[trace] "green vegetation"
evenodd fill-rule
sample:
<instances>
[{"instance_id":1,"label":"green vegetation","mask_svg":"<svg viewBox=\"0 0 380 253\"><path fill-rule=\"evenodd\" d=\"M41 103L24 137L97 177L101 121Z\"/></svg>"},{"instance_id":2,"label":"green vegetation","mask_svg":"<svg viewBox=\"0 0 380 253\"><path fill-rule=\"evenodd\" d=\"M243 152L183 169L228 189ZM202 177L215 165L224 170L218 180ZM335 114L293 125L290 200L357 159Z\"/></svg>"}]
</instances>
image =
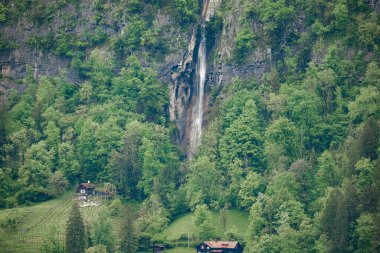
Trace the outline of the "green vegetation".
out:
<instances>
[{"instance_id":1,"label":"green vegetation","mask_svg":"<svg viewBox=\"0 0 380 253\"><path fill-rule=\"evenodd\" d=\"M181 24L186 26L190 23L193 23L197 21L199 17L200 8L199 5L199 1L195 0L174 0L173 2L174 8L174 12L176 16L176 18Z\"/></svg>"},{"instance_id":2,"label":"green vegetation","mask_svg":"<svg viewBox=\"0 0 380 253\"><path fill-rule=\"evenodd\" d=\"M222 216L220 212L211 212L210 224L215 230L215 236L220 237L224 237L224 232L230 230L235 226L240 236L244 235L247 229L247 225L248 217L247 213L237 210L229 210L225 213L227 213L226 225L224 228L222 220ZM164 234L168 241L174 242L178 240L184 240L185 243L187 243L187 236L189 232L191 238L196 232L196 227L193 221L193 214L191 213L181 215L181 216L177 218L165 229Z\"/></svg>"},{"instance_id":3,"label":"green vegetation","mask_svg":"<svg viewBox=\"0 0 380 253\"><path fill-rule=\"evenodd\" d=\"M0 244L9 252L39 252L43 248L47 252L54 249L62 249L64 241L66 229L66 224L69 219L70 210L74 201L72 193L68 193L57 199L30 206L4 210L0 211L0 232L6 233L4 238L6 242ZM87 231L89 228L89 235L88 247L94 247L98 245L113 245L113 249L122 244L123 238L127 240L123 247L138 248L136 244L137 240L130 240L138 236L137 230L128 230L133 227L137 228L135 220L135 213L137 206L131 205L126 206L122 205L118 214L113 214L109 211L112 206L112 202L107 202L101 201L102 205L80 208ZM199 240L194 241L193 236L197 232L193 220L194 213L188 213L174 219L172 223L160 233L166 244L176 247L167 251L170 252L181 252L194 251L193 247ZM236 230L239 239L243 237L247 229L247 225L248 217L247 213L236 210L226 210L225 226L223 225L222 212L211 212L211 225L215 231L215 236L222 237L226 231ZM187 236L188 232L190 236L190 249L185 248L188 243ZM184 248L178 247L175 246L184 245Z\"/></svg>"},{"instance_id":4,"label":"green vegetation","mask_svg":"<svg viewBox=\"0 0 380 253\"><path fill-rule=\"evenodd\" d=\"M73 201L73 197L72 193L67 193L61 198L28 207L21 207L13 209L8 209L0 211L1 232L4 232L4 240L5 244L2 244L2 249L6 249L6 252L39 252L45 240L50 240L49 235L51 231L57 233L59 240L63 242L66 223L71 206ZM48 248L51 245L50 242Z\"/></svg>"},{"instance_id":5,"label":"green vegetation","mask_svg":"<svg viewBox=\"0 0 380 253\"><path fill-rule=\"evenodd\" d=\"M0 23L2 23L6 21L7 19L7 14L8 10L4 4L2 3L0 3Z\"/></svg>"},{"instance_id":6,"label":"green vegetation","mask_svg":"<svg viewBox=\"0 0 380 253\"><path fill-rule=\"evenodd\" d=\"M66 226L74 200L74 193L68 193L59 198L30 206L1 210L0 213L0 231L4 236L4 242L1 242L1 248L6 250L6 252L41 252L42 248L48 250L50 248L62 248L65 241ZM109 228L118 235L121 230L121 223L124 218L123 212L126 207L122 206L119 214L115 215L108 214L109 203L100 200L101 206L92 206L84 208L80 208L86 229L89 229L89 224L91 224L90 232L91 242L87 242L88 246L98 245L97 240L104 240L102 233L109 235ZM111 241L115 238L114 236Z\"/></svg>"},{"instance_id":7,"label":"green vegetation","mask_svg":"<svg viewBox=\"0 0 380 253\"><path fill-rule=\"evenodd\" d=\"M236 46L234 54L235 54L236 61L239 63L246 61L247 57L251 54L254 48L254 41L256 36L249 29L245 28L246 29L243 29L237 34L236 39Z\"/></svg>"},{"instance_id":8,"label":"green vegetation","mask_svg":"<svg viewBox=\"0 0 380 253\"><path fill-rule=\"evenodd\" d=\"M168 253L193 253L194 251L194 249L193 248L189 248L180 247L176 248L167 250Z\"/></svg>"},{"instance_id":9,"label":"green vegetation","mask_svg":"<svg viewBox=\"0 0 380 253\"><path fill-rule=\"evenodd\" d=\"M223 71L244 74L244 78L237 76L229 83L215 86L213 78L207 78L205 93L212 96L200 146L192 159L187 159L181 147L177 146L178 131L169 118L169 84L162 81L170 79L163 59L177 59L183 52L170 52L175 47L182 47L183 34L199 24L201 7L198 0L92 1L88 9L88 20L80 16L84 3L71 0L39 1L19 0L0 3L0 26L30 22L32 34L24 40L34 55L44 54L68 61L74 77L67 79L64 72L56 76L35 78L33 67L27 66L23 78L16 80L27 88L19 94L13 91L8 99L1 100L0 119L0 246L10 252L62 251L62 246L71 243L64 239L65 228L73 201L72 194L66 193L80 182L90 180L116 190L116 198L100 206L83 208L85 237L80 244L90 252L147 251L153 242L171 247L186 247L208 238L239 240L247 253L266 252L379 252L380 204L380 145L380 56L380 20L374 1L226 0L205 27L208 55L221 56L214 64ZM5 53L17 46L4 36L0 41L0 51ZM160 26L158 20L163 20L171 29ZM185 73L184 80L193 73ZM182 248L168 250L175 253Z\"/></svg>"},{"instance_id":10,"label":"green vegetation","mask_svg":"<svg viewBox=\"0 0 380 253\"><path fill-rule=\"evenodd\" d=\"M175 247L177 248L169 249L165 249L165 252L172 253L192 253L194 252L194 248L190 247L191 248L183 247ZM152 251L145 251L143 252L138 252L141 253L149 253Z\"/></svg>"},{"instance_id":11,"label":"green vegetation","mask_svg":"<svg viewBox=\"0 0 380 253\"><path fill-rule=\"evenodd\" d=\"M51 227L49 231L49 235L47 235L47 238L45 238L41 247L41 252L46 253L53 252L60 253L64 253L65 251L64 243L60 241L59 234L54 227Z\"/></svg>"},{"instance_id":12,"label":"green vegetation","mask_svg":"<svg viewBox=\"0 0 380 253\"><path fill-rule=\"evenodd\" d=\"M206 39L207 51L208 51L212 50L215 45L216 42L218 37L220 37L220 34L223 27L223 18L221 13L220 12L216 12L210 19L206 24L205 29Z\"/></svg>"},{"instance_id":13,"label":"green vegetation","mask_svg":"<svg viewBox=\"0 0 380 253\"><path fill-rule=\"evenodd\" d=\"M81 212L80 211L78 202L74 201L70 211L66 227L66 236L65 240L66 246L66 252L84 253L86 246L86 240L85 227ZM96 243L102 242L99 237L99 228L102 229L99 224L95 223L97 227L94 232L94 238ZM105 229L109 230L107 225ZM100 225L104 225L104 223ZM111 231L106 231L109 232Z\"/></svg>"},{"instance_id":14,"label":"green vegetation","mask_svg":"<svg viewBox=\"0 0 380 253\"><path fill-rule=\"evenodd\" d=\"M138 248L138 233L137 228L135 224L135 215L132 209L133 208L127 208L125 214L121 230L121 237L120 250L124 251L125 252L136 252Z\"/></svg>"},{"instance_id":15,"label":"green vegetation","mask_svg":"<svg viewBox=\"0 0 380 253\"><path fill-rule=\"evenodd\" d=\"M4 52L8 50L10 50L16 48L17 48L17 44L11 41L5 39L0 36L0 52Z\"/></svg>"}]
</instances>

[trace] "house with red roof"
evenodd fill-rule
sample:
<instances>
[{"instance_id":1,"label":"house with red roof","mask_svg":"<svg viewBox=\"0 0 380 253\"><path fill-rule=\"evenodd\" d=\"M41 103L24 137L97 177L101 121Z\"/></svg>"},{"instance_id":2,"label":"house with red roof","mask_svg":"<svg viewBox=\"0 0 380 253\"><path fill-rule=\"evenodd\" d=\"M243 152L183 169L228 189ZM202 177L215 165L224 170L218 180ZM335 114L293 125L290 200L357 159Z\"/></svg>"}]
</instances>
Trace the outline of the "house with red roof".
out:
<instances>
[{"instance_id":1,"label":"house with red roof","mask_svg":"<svg viewBox=\"0 0 380 253\"><path fill-rule=\"evenodd\" d=\"M241 253L244 251L243 250L240 244L236 241L205 241L197 246L196 249L197 249L197 253Z\"/></svg>"}]
</instances>

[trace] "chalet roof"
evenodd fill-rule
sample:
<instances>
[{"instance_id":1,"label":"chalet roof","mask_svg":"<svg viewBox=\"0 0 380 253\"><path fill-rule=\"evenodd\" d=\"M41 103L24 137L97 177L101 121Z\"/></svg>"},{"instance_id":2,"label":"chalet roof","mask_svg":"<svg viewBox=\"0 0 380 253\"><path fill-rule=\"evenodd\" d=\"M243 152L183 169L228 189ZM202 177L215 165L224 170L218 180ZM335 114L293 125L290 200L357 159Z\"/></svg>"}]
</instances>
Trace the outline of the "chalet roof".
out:
<instances>
[{"instance_id":1,"label":"chalet roof","mask_svg":"<svg viewBox=\"0 0 380 253\"><path fill-rule=\"evenodd\" d=\"M83 186L87 189L94 189L95 187L93 184L89 183L82 183L77 187L80 188L78 187Z\"/></svg>"},{"instance_id":2,"label":"chalet roof","mask_svg":"<svg viewBox=\"0 0 380 253\"><path fill-rule=\"evenodd\" d=\"M236 248L236 247L238 243L237 241L205 241L204 243L208 245L211 248L225 248L232 249Z\"/></svg>"},{"instance_id":3,"label":"chalet roof","mask_svg":"<svg viewBox=\"0 0 380 253\"><path fill-rule=\"evenodd\" d=\"M155 245L151 247L156 248L160 248L164 249L166 247L163 245Z\"/></svg>"}]
</instances>

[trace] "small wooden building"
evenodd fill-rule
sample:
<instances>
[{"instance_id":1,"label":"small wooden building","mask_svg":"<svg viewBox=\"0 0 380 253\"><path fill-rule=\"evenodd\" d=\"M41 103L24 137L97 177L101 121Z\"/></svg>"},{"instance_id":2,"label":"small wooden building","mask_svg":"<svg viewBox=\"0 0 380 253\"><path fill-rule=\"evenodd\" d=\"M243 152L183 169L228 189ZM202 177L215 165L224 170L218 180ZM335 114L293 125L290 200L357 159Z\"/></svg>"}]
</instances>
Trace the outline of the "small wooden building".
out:
<instances>
[{"instance_id":1,"label":"small wooden building","mask_svg":"<svg viewBox=\"0 0 380 253\"><path fill-rule=\"evenodd\" d=\"M87 200L89 196L95 195L95 186L89 182L87 183L82 183L78 186L76 191L78 196L78 199L81 200Z\"/></svg>"},{"instance_id":2,"label":"small wooden building","mask_svg":"<svg viewBox=\"0 0 380 253\"><path fill-rule=\"evenodd\" d=\"M197 249L197 253L241 253L244 251L243 250L240 244L236 241L205 241L197 246L196 249Z\"/></svg>"},{"instance_id":3,"label":"small wooden building","mask_svg":"<svg viewBox=\"0 0 380 253\"><path fill-rule=\"evenodd\" d=\"M163 253L165 248L164 246L159 245L155 245L151 248L153 248L153 252L156 253Z\"/></svg>"}]
</instances>

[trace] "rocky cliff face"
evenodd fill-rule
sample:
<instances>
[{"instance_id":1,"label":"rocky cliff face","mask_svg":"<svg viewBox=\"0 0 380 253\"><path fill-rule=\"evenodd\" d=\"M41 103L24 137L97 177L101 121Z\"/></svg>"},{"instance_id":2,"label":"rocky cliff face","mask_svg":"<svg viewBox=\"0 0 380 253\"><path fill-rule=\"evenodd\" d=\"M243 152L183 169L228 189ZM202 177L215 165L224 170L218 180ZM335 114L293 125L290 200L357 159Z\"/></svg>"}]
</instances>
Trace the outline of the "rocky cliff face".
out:
<instances>
[{"instance_id":1,"label":"rocky cliff face","mask_svg":"<svg viewBox=\"0 0 380 253\"><path fill-rule=\"evenodd\" d=\"M230 83L234 77L245 79L254 77L258 80L269 66L269 56L265 47L257 47L248 64L242 65L237 65L233 63L232 58L235 42L236 35L242 27L239 18L242 14L242 8L239 7L239 1L232 1L228 8L235 11L227 11L228 15L223 17L223 26L222 30L217 32L215 41L206 53L207 59L205 90L205 95L203 101L203 126L207 125L208 112L213 103L210 100L210 93L214 90L220 90L224 85ZM170 91L170 117L176 124L178 131L177 141L185 148L189 146L191 127L194 120L191 113L198 98L195 87L197 77L196 75L198 51L201 38L199 30L201 25L193 28L191 38L188 44L188 47L180 63L173 68L172 81L172 85ZM203 20L207 23L222 7L222 0L211 0L209 1L204 1L202 15Z\"/></svg>"},{"instance_id":2,"label":"rocky cliff face","mask_svg":"<svg viewBox=\"0 0 380 253\"><path fill-rule=\"evenodd\" d=\"M40 7L28 6L30 13L20 13L20 17L14 17L7 23L0 26L1 40L13 46L9 49L0 51L0 62L2 69L3 78L1 84L8 88L17 88L16 80L24 78L27 74L27 65L32 69L34 78L38 79L41 76L45 75L50 76L54 76L59 74L61 70L68 69L70 60L68 57L63 57L53 53L45 48L41 48L42 45L36 46L32 45L33 39L40 38L48 39L49 36L57 33L61 30L67 33L78 34L86 30L88 31L95 30L94 9L94 4L90 1L81 1L78 6L68 4L55 10L55 15L48 18L42 22L35 19L37 15L43 15L36 10ZM74 80L78 78L73 71L68 71L67 74L70 80ZM69 19L78 20L75 26L69 24ZM106 33L114 34L115 30L107 29ZM10 4L14 11L19 7L14 4ZM48 5L48 1L42 3Z\"/></svg>"},{"instance_id":3,"label":"rocky cliff face","mask_svg":"<svg viewBox=\"0 0 380 253\"><path fill-rule=\"evenodd\" d=\"M170 85L170 117L177 127L177 141L186 150L190 142L190 134L194 119L192 115L194 105L198 104L199 96L196 91L198 54L202 37L200 32L213 16L223 7L223 26L215 35L215 39L212 44L207 46L206 59L206 80L204 84L204 94L202 101L202 126L207 125L209 109L213 106L210 97L211 92L219 91L235 77L245 79L253 77L259 79L264 71L269 67L269 55L265 45L258 46L250 57L248 64L236 65L232 59L235 43L236 34L240 31L242 25L240 18L243 14L240 1L204 0L199 22L186 31L177 26L173 18L162 9L150 10L149 14L154 20L151 24L164 31L163 35L168 44L168 51L157 65L161 79ZM28 69L36 79L44 75L55 76L64 71L70 81L79 83L82 81L71 61L77 56L75 51L68 55L62 55L56 50L49 49L49 38L58 34L72 36L93 35L99 33L107 38L106 42L87 45L84 54L85 59L93 48L109 51L111 40L121 35L128 24L127 15L123 4L108 1L102 6L104 13L99 19L99 8L94 1L86 0L75 3L56 5L59 0L53 1L41 1L42 5L38 7L30 6L30 13L25 13L5 24L0 25L0 31L3 41L15 44L12 48L0 51L0 65L2 69L1 89L5 94L11 89L22 91L26 85L20 80L27 75ZM45 8L53 8L54 16L44 17L43 22L37 22L36 16L40 7L46 4ZM148 15L146 12L140 15ZM150 64L149 60L145 63Z\"/></svg>"},{"instance_id":4,"label":"rocky cliff face","mask_svg":"<svg viewBox=\"0 0 380 253\"><path fill-rule=\"evenodd\" d=\"M244 65L236 65L232 59L234 52L236 35L242 28L242 22L241 18L243 15L242 1L238 0L239 1L231 1L223 7L230 10L228 11L223 11L224 14L223 19L223 28L219 35L213 50L210 54L213 54L213 57L209 57L208 65L210 65L210 71L208 74L209 78L208 79L211 85L215 85L225 83L229 83L234 77L238 77L245 79L253 77L260 78L264 71L269 66L269 55L265 46L261 45L258 46L255 51L249 58Z\"/></svg>"},{"instance_id":5,"label":"rocky cliff face","mask_svg":"<svg viewBox=\"0 0 380 253\"><path fill-rule=\"evenodd\" d=\"M68 46L84 49L85 60L93 48L98 48L104 51L111 51L110 47L113 39L120 37L124 30L128 26L126 4L105 0L101 7L103 11L100 15L96 1L88 0L78 1L48 0L40 0L40 6L26 5L27 11L19 13L21 4L10 4L9 8L11 19L0 25L0 42L7 45L0 49L0 66L2 70L2 77L0 83L2 91L6 93L11 89L22 91L25 87L21 80L31 72L34 78L38 79L42 76L55 76L64 72L69 81L78 83L82 81L72 61L76 57L78 52L60 52L60 50L69 50L71 49L53 48L51 40L67 40L67 44L77 44ZM158 67L162 80L169 82L173 66L180 62L182 53L190 37L186 32L175 26L175 22L171 16L164 11L147 9L140 15L152 16L154 28L163 30L169 52L165 56L164 60L160 62ZM104 37L103 41L92 42L98 36ZM71 36L79 40L70 40ZM82 43L84 45L76 45ZM120 64L117 68L121 68Z\"/></svg>"},{"instance_id":6,"label":"rocky cliff face","mask_svg":"<svg viewBox=\"0 0 380 253\"><path fill-rule=\"evenodd\" d=\"M181 145L186 149L188 154L194 151L189 151L191 145L195 145L191 139L192 132L194 132L195 124L195 117L198 112L199 113L203 114L203 108L201 113L199 107L203 107L203 95L200 98L199 81L199 71L197 71L197 67L199 67L200 45L204 39L203 32L204 24L212 13L212 11L218 6L211 5L209 10L209 0L204 0L202 6L202 10L199 23L192 30L192 34L188 46L188 48L181 61L174 69L172 76L172 85L170 91L170 119L175 122L178 130L178 134L177 139L180 145ZM202 52L202 57L206 57L206 52ZM194 110L199 110L196 114ZM204 81L201 88L203 89Z\"/></svg>"}]
</instances>

